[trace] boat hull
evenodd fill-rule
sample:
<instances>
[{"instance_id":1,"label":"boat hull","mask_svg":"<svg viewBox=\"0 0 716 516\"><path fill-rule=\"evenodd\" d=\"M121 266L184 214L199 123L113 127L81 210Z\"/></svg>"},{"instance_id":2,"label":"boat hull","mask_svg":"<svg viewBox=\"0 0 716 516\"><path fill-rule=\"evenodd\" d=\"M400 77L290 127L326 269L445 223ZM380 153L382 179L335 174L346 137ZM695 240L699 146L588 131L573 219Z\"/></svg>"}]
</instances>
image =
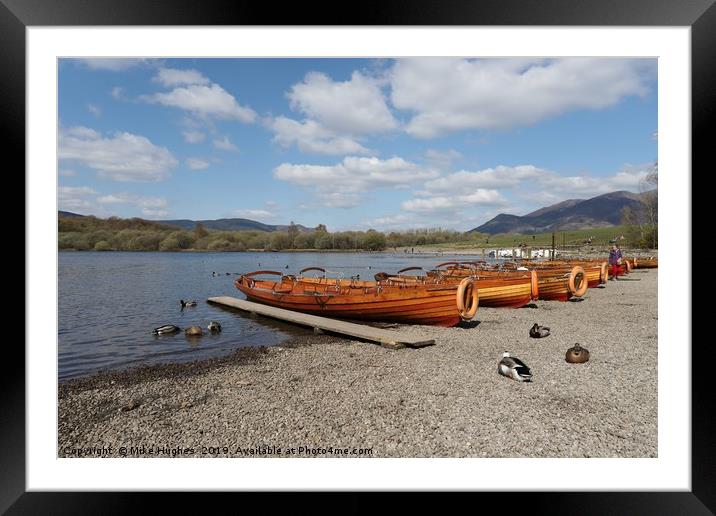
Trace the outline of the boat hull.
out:
<instances>
[{"instance_id":1,"label":"boat hull","mask_svg":"<svg viewBox=\"0 0 716 516\"><path fill-rule=\"evenodd\" d=\"M321 316L355 320L380 321L443 326L455 326L461 320L456 301L457 285L439 285L383 286L373 282L362 282L352 285L303 282L299 280L292 280L277 282L253 280L247 281L243 277L236 280L235 285L249 300L277 307Z\"/></svg>"}]
</instances>

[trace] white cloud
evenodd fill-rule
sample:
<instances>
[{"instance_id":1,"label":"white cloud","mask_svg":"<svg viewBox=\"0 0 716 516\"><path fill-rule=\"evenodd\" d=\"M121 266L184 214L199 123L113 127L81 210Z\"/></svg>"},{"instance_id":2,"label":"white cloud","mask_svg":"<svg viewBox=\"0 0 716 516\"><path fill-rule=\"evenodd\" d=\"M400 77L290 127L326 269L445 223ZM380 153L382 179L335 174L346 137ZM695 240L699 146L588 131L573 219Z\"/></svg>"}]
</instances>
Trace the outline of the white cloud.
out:
<instances>
[{"instance_id":1,"label":"white cloud","mask_svg":"<svg viewBox=\"0 0 716 516\"><path fill-rule=\"evenodd\" d=\"M615 191L624 190L635 192L643 187L644 181L651 170L652 164L642 165L625 165L621 170L610 176L596 176L584 174L577 176L561 176L555 173L550 173L540 178L539 183L541 190L548 192L557 197L559 201L571 198L588 198Z\"/></svg>"},{"instance_id":2,"label":"white cloud","mask_svg":"<svg viewBox=\"0 0 716 516\"><path fill-rule=\"evenodd\" d=\"M462 192L466 189L479 188L495 189L513 187L526 180L537 179L550 173L531 165L524 165L513 167L499 165L494 168L490 168L475 172L461 171L425 183L425 191L419 192L424 195L433 195L443 193Z\"/></svg>"},{"instance_id":3,"label":"white cloud","mask_svg":"<svg viewBox=\"0 0 716 516\"><path fill-rule=\"evenodd\" d=\"M96 201L101 205L129 205L140 209L143 215L151 217L163 217L168 215L169 211L166 209L168 204L166 199L155 197L147 197L129 193L119 193L115 194L111 194L99 197Z\"/></svg>"},{"instance_id":4,"label":"white cloud","mask_svg":"<svg viewBox=\"0 0 716 516\"><path fill-rule=\"evenodd\" d=\"M192 69L183 69L161 68L157 71L157 75L152 80L165 86L169 87L181 85L187 85L198 84L202 85L210 83L209 79L203 76L199 71Z\"/></svg>"},{"instance_id":5,"label":"white cloud","mask_svg":"<svg viewBox=\"0 0 716 516\"><path fill-rule=\"evenodd\" d=\"M350 81L336 82L323 73L313 72L307 74L303 82L295 84L287 94L292 108L303 113L310 119L315 120L328 130L338 134L356 135L382 132L395 129L398 125L386 104L384 95L377 80L367 77L356 71L352 75Z\"/></svg>"},{"instance_id":6,"label":"white cloud","mask_svg":"<svg viewBox=\"0 0 716 516\"><path fill-rule=\"evenodd\" d=\"M96 117L100 117L102 113L102 112L101 108L94 104L88 102L87 107L88 111Z\"/></svg>"},{"instance_id":7,"label":"white cloud","mask_svg":"<svg viewBox=\"0 0 716 516\"><path fill-rule=\"evenodd\" d=\"M271 219L275 217L270 211L261 209L237 209L239 210L234 210L233 214L238 217L245 218L254 219Z\"/></svg>"},{"instance_id":8,"label":"white cloud","mask_svg":"<svg viewBox=\"0 0 716 516\"><path fill-rule=\"evenodd\" d=\"M320 189L317 193L322 207L348 209L360 205L363 201L363 197L357 193L336 191L329 191L325 189Z\"/></svg>"},{"instance_id":9,"label":"white cloud","mask_svg":"<svg viewBox=\"0 0 716 516\"><path fill-rule=\"evenodd\" d=\"M59 186L58 189L59 199L74 197L85 196L97 194L95 190L89 187L77 187Z\"/></svg>"},{"instance_id":10,"label":"white cloud","mask_svg":"<svg viewBox=\"0 0 716 516\"><path fill-rule=\"evenodd\" d=\"M182 134L185 142L194 144L199 143L205 140L206 136L205 134L199 131L183 131Z\"/></svg>"},{"instance_id":11,"label":"white cloud","mask_svg":"<svg viewBox=\"0 0 716 516\"><path fill-rule=\"evenodd\" d=\"M414 213L399 213L401 214L388 215L367 220L361 223L360 226L366 228L372 228L383 231L388 230L402 230L426 226L423 220L422 222Z\"/></svg>"},{"instance_id":12,"label":"white cloud","mask_svg":"<svg viewBox=\"0 0 716 516\"><path fill-rule=\"evenodd\" d=\"M433 166L440 169L449 169L454 161L462 158L462 154L456 150L450 149L445 151L433 149L428 149L425 153L426 160Z\"/></svg>"},{"instance_id":13,"label":"white cloud","mask_svg":"<svg viewBox=\"0 0 716 516\"><path fill-rule=\"evenodd\" d=\"M224 136L223 138L213 140L213 144L214 148L221 150L232 152L239 152L239 148L230 141L228 136Z\"/></svg>"},{"instance_id":14,"label":"white cloud","mask_svg":"<svg viewBox=\"0 0 716 516\"><path fill-rule=\"evenodd\" d=\"M375 157L346 157L342 162L331 166L282 164L274 170L274 176L278 179L312 189L318 197L322 206L333 208L349 208L359 205L363 200L362 193L381 188L404 188L419 182L436 177L438 173L431 169L427 169L406 161L398 157L382 160Z\"/></svg>"},{"instance_id":15,"label":"white cloud","mask_svg":"<svg viewBox=\"0 0 716 516\"><path fill-rule=\"evenodd\" d=\"M83 58L75 60L93 70L120 71L124 71L133 67L149 63L151 61L147 59L123 58Z\"/></svg>"},{"instance_id":16,"label":"white cloud","mask_svg":"<svg viewBox=\"0 0 716 516\"><path fill-rule=\"evenodd\" d=\"M170 170L177 165L177 161L168 149L155 145L146 137L125 132L116 132L110 137L103 137L95 130L84 127L60 128L58 159L77 162L96 170L100 176L120 181L154 182L166 179L170 176Z\"/></svg>"},{"instance_id":17,"label":"white cloud","mask_svg":"<svg viewBox=\"0 0 716 516\"><path fill-rule=\"evenodd\" d=\"M657 141L658 141L658 131L654 131L651 136L651 139Z\"/></svg>"},{"instance_id":18,"label":"white cloud","mask_svg":"<svg viewBox=\"0 0 716 516\"><path fill-rule=\"evenodd\" d=\"M497 190L478 188L468 194L463 195L443 196L437 196L428 198L414 199L409 200L402 203L402 208L407 211L428 213L435 212L457 212L461 210L466 210L481 206L493 206L506 205L507 201Z\"/></svg>"},{"instance_id":19,"label":"white cloud","mask_svg":"<svg viewBox=\"0 0 716 516\"><path fill-rule=\"evenodd\" d=\"M416 113L407 124L406 131L414 137L431 138L459 130L505 128L527 125L576 109L600 109L614 105L624 98L632 95L645 96L648 91L647 83L655 74L655 60L605 58L519 59L414 58L398 60L390 72L391 100L396 108Z\"/></svg>"},{"instance_id":20,"label":"white cloud","mask_svg":"<svg viewBox=\"0 0 716 516\"><path fill-rule=\"evenodd\" d=\"M208 85L194 84L176 88L166 93L158 93L142 96L141 99L151 103L156 103L166 106L174 107L188 111L201 118L207 119L214 118L226 120L236 120L246 123L255 122L256 114L252 109L240 105L234 97L217 84L213 83Z\"/></svg>"},{"instance_id":21,"label":"white cloud","mask_svg":"<svg viewBox=\"0 0 716 516\"><path fill-rule=\"evenodd\" d=\"M196 158L188 158L186 161L187 166L192 170L204 170L209 167L210 163L204 160Z\"/></svg>"},{"instance_id":22,"label":"white cloud","mask_svg":"<svg viewBox=\"0 0 716 516\"><path fill-rule=\"evenodd\" d=\"M282 164L275 169L274 176L279 179L303 186L311 186L319 188L327 188L350 192L366 191L373 188L410 186L416 182L436 177L438 172L430 169L426 169L397 157L384 160L374 157L346 157L342 162L332 166Z\"/></svg>"},{"instance_id":23,"label":"white cloud","mask_svg":"<svg viewBox=\"0 0 716 516\"><path fill-rule=\"evenodd\" d=\"M87 187L76 187L58 186L58 199L59 209L65 211L91 213L95 205L89 197L97 194L97 192L91 188Z\"/></svg>"},{"instance_id":24,"label":"white cloud","mask_svg":"<svg viewBox=\"0 0 716 516\"><path fill-rule=\"evenodd\" d=\"M116 100L125 100L126 98L124 95L124 91L122 87L116 86L110 90L110 95Z\"/></svg>"},{"instance_id":25,"label":"white cloud","mask_svg":"<svg viewBox=\"0 0 716 516\"><path fill-rule=\"evenodd\" d=\"M284 147L288 147L294 144L303 152L308 153L332 155L361 154L367 154L371 152L353 138L345 136L340 136L322 126L318 122L311 120L300 122L284 117L277 117L271 121L271 128L275 133L274 142Z\"/></svg>"}]
</instances>

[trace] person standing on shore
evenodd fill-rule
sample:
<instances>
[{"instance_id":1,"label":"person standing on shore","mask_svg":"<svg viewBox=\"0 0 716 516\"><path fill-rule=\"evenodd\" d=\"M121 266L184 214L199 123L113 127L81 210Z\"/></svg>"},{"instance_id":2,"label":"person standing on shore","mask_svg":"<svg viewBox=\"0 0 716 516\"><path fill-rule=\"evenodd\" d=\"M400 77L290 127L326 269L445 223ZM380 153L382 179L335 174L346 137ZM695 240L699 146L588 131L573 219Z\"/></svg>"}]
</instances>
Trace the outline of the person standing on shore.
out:
<instances>
[{"instance_id":1,"label":"person standing on shore","mask_svg":"<svg viewBox=\"0 0 716 516\"><path fill-rule=\"evenodd\" d=\"M618 246L619 245L614 244L611 249L609 255L609 264L612 270L611 279L615 280L618 279L619 272L621 271L622 259L622 255L621 251Z\"/></svg>"}]
</instances>

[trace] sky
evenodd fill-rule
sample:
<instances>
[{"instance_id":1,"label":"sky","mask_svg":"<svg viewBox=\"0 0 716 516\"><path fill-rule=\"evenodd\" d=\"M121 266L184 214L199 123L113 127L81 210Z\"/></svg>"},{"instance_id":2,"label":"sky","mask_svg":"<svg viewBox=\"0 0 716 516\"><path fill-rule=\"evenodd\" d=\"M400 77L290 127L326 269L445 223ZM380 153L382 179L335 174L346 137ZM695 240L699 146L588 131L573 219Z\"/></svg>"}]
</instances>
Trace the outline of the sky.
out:
<instances>
[{"instance_id":1,"label":"sky","mask_svg":"<svg viewBox=\"0 0 716 516\"><path fill-rule=\"evenodd\" d=\"M92 59L61 59L58 68L58 209L97 216L141 217L149 220L247 218L270 224L326 225L330 231L375 229L385 231L432 227L466 231L502 213L521 215L567 199L585 199L616 190L643 191L645 177L657 161L657 59L575 58L245 59Z\"/></svg>"}]
</instances>

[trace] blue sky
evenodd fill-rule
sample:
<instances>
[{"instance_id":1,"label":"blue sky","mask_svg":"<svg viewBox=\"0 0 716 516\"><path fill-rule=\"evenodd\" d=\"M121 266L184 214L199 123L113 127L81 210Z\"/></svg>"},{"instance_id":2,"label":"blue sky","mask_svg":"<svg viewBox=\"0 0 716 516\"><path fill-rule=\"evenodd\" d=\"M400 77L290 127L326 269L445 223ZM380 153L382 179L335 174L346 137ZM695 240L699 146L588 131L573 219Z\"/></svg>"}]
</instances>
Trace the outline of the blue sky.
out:
<instances>
[{"instance_id":1,"label":"blue sky","mask_svg":"<svg viewBox=\"0 0 716 516\"><path fill-rule=\"evenodd\" d=\"M364 229L396 230L430 226L467 231L500 213L523 214L568 198L586 198L616 190L639 191L657 156L657 64L655 59L568 58L562 59L509 58L501 59L423 58L409 59L61 59L59 66L59 208L77 213L153 219L245 217L267 223L327 224L329 230Z\"/></svg>"}]
</instances>

